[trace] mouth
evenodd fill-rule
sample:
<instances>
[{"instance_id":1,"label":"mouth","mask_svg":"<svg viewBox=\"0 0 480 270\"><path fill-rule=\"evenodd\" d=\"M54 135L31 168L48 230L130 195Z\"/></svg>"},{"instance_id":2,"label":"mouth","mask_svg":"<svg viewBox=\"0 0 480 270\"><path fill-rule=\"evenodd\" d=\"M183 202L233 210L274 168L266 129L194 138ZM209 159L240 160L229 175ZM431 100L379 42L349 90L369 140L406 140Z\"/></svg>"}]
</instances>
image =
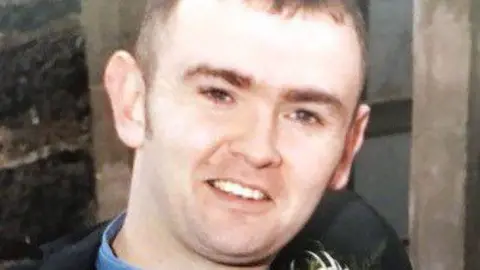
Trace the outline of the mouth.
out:
<instances>
[{"instance_id":1,"label":"mouth","mask_svg":"<svg viewBox=\"0 0 480 270\"><path fill-rule=\"evenodd\" d=\"M259 189L254 188L243 185L237 182L232 181L227 179L213 179L206 182L213 188L224 193L241 199L253 201L266 201L271 200L270 196L265 192Z\"/></svg>"}]
</instances>

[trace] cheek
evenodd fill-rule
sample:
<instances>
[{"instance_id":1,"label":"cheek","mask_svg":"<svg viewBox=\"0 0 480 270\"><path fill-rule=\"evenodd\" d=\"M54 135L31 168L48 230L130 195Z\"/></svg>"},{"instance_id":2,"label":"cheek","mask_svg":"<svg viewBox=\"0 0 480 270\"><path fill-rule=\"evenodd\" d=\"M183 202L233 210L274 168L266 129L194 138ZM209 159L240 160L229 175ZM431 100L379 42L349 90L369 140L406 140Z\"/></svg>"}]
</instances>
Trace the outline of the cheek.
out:
<instances>
[{"instance_id":1,"label":"cheek","mask_svg":"<svg viewBox=\"0 0 480 270\"><path fill-rule=\"evenodd\" d=\"M164 152L162 155L174 156L176 162L184 168L190 168L200 161L205 156L214 149L221 136L220 125L214 123L210 120L211 116L199 112L199 110L196 106L188 105L190 102L177 102L169 100L164 102L157 102L156 108L151 110L151 120L152 132L157 143Z\"/></svg>"},{"instance_id":2,"label":"cheek","mask_svg":"<svg viewBox=\"0 0 480 270\"><path fill-rule=\"evenodd\" d=\"M285 207L283 207L282 219L284 223L291 223L294 216L295 224L299 226L305 222L315 208L328 185L331 180L340 159L343 147L343 143L339 140L329 136L307 137L301 134L291 134L281 137L279 150L281 151L284 163L285 195Z\"/></svg>"},{"instance_id":3,"label":"cheek","mask_svg":"<svg viewBox=\"0 0 480 270\"><path fill-rule=\"evenodd\" d=\"M302 190L299 192L309 192L309 190L321 188L329 182L340 160L342 155L344 145L344 141L340 139L342 136L325 133L314 136L307 136L299 132L284 132L280 138L280 143L279 147L285 164L291 189Z\"/></svg>"}]
</instances>

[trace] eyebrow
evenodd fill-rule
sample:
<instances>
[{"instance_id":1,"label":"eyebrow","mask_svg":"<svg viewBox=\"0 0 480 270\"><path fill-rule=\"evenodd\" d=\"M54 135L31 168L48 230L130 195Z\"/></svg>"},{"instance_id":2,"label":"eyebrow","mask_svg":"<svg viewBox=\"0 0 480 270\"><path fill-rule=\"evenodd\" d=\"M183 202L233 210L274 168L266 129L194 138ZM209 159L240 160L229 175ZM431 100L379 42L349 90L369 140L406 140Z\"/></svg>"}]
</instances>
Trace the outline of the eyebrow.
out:
<instances>
[{"instance_id":1,"label":"eyebrow","mask_svg":"<svg viewBox=\"0 0 480 270\"><path fill-rule=\"evenodd\" d=\"M286 88L283 95L283 99L288 102L295 103L317 103L331 106L337 113L344 114L345 112L345 108L342 102L335 96L323 89L305 88ZM189 80L197 76L201 76L212 77L221 79L234 86L239 88L246 89L251 87L255 81L252 76L242 74L234 70L219 68L214 68L204 64L202 64L188 69L184 72L183 77L184 80Z\"/></svg>"},{"instance_id":2,"label":"eyebrow","mask_svg":"<svg viewBox=\"0 0 480 270\"><path fill-rule=\"evenodd\" d=\"M334 108L337 112L342 114L345 113L345 108L342 102L335 96L322 89L304 88L303 89L289 88L285 93L283 97L287 102L298 103L305 103L309 102L323 104L328 105Z\"/></svg>"},{"instance_id":3,"label":"eyebrow","mask_svg":"<svg viewBox=\"0 0 480 270\"><path fill-rule=\"evenodd\" d=\"M187 69L183 76L183 80L188 80L193 78L197 76L202 76L218 78L223 80L236 87L245 89L251 87L254 81L252 77L247 75L241 74L238 72L233 70L218 68L214 68L207 65L200 65L195 67Z\"/></svg>"}]
</instances>

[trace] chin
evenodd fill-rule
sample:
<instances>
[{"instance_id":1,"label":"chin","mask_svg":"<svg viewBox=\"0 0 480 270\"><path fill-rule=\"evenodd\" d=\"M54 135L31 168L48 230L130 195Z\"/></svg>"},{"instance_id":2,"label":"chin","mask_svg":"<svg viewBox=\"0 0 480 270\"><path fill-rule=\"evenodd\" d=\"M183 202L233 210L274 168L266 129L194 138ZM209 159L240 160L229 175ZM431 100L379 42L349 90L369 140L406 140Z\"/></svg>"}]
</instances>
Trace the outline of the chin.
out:
<instances>
[{"instance_id":1,"label":"chin","mask_svg":"<svg viewBox=\"0 0 480 270\"><path fill-rule=\"evenodd\" d=\"M242 266L244 267L249 266L249 267L266 265L270 264L273 260L275 254L268 252L245 250L230 250L226 251L224 250L221 252L215 251L211 251L207 253L202 255L207 258L211 261L220 264L228 266Z\"/></svg>"},{"instance_id":2,"label":"chin","mask_svg":"<svg viewBox=\"0 0 480 270\"><path fill-rule=\"evenodd\" d=\"M279 248L281 245L272 240L275 237L270 237L270 239L266 239L264 233L262 237L249 237L245 234L227 235L223 237L217 234L206 242L202 240L203 246L200 251L204 257L205 256L218 263L226 265L247 266L265 265L272 261Z\"/></svg>"},{"instance_id":3,"label":"chin","mask_svg":"<svg viewBox=\"0 0 480 270\"><path fill-rule=\"evenodd\" d=\"M232 267L256 267L267 266L271 264L273 260L273 256L269 257L247 258L221 258L217 260L211 260L213 261L218 264L219 264Z\"/></svg>"}]
</instances>

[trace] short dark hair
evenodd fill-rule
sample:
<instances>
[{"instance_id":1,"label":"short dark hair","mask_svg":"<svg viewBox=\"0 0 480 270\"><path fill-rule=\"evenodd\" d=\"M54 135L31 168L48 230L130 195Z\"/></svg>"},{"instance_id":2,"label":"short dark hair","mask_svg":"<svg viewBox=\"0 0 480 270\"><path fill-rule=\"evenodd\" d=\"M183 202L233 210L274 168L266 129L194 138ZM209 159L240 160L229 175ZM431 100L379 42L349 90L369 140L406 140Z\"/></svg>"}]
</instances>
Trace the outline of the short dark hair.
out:
<instances>
[{"instance_id":1,"label":"short dark hair","mask_svg":"<svg viewBox=\"0 0 480 270\"><path fill-rule=\"evenodd\" d=\"M328 14L338 23L344 23L345 19L349 19L353 25L358 38L359 43L362 49L362 64L363 62L362 72L366 74L366 46L366 24L362 13L364 1L356 0L243 0L248 4L253 4L262 8L269 13L289 18L294 15L299 11L306 13L311 13L324 12ZM135 47L135 55L147 81L151 80L151 73L156 70L156 64L150 60L155 59L152 41L153 34L156 29L156 25L161 25L166 23L173 13L181 0L147 0L146 5L145 14Z\"/></svg>"}]
</instances>

